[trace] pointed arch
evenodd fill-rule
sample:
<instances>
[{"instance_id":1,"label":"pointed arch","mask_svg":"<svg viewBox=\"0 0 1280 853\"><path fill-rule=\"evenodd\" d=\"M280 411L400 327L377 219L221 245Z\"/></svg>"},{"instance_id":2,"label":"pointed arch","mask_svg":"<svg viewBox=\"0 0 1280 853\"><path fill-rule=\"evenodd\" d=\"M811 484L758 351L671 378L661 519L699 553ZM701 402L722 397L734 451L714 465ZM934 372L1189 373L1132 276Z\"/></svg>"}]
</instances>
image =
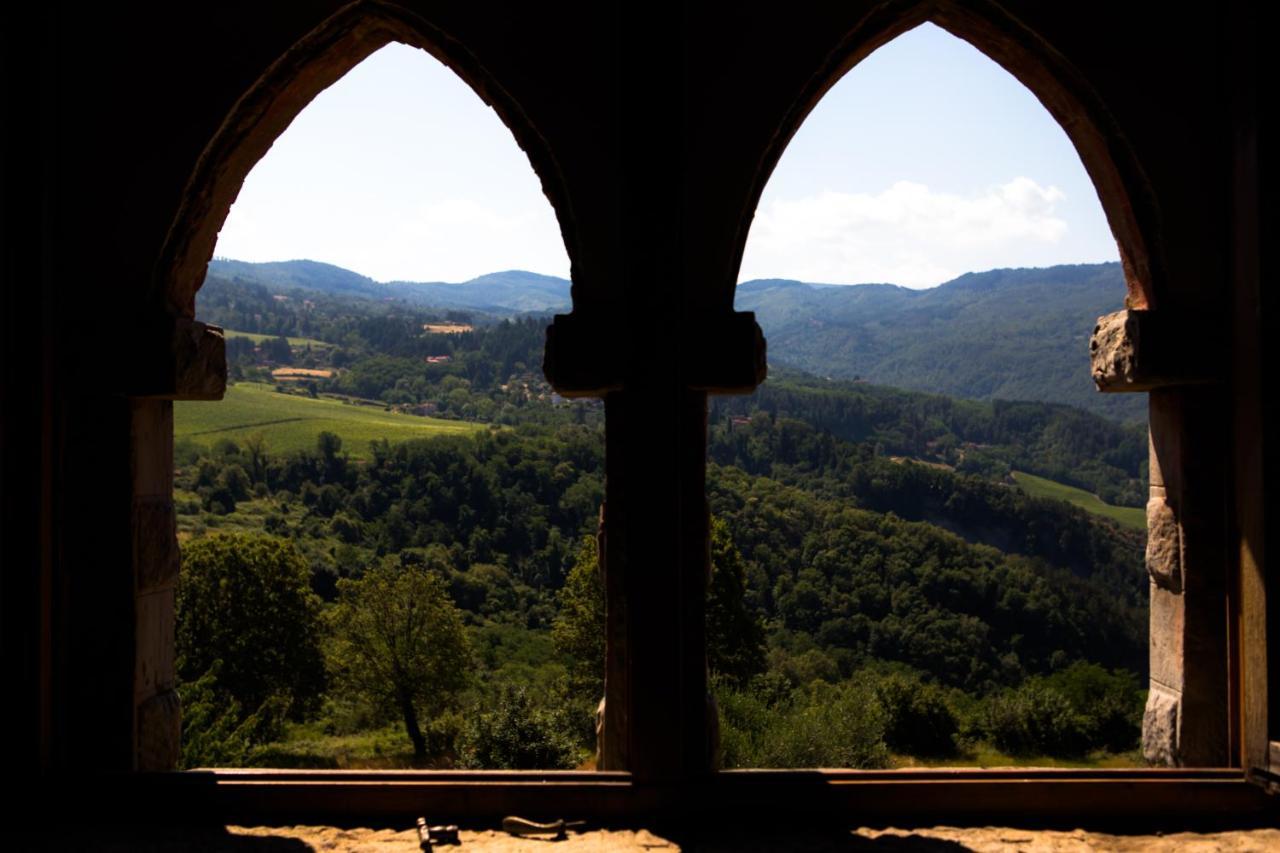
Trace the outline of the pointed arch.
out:
<instances>
[{"instance_id":1,"label":"pointed arch","mask_svg":"<svg viewBox=\"0 0 1280 853\"><path fill-rule=\"evenodd\" d=\"M195 295L202 284L221 229L247 175L289 125L315 97L380 48L394 41L425 50L457 74L502 120L528 158L556 215L571 264L575 255L573 218L561 171L547 143L518 103L465 46L416 14L382 0L359 0L343 7L293 45L237 100L196 162L163 245L152 280L152 302L174 317L194 317Z\"/></svg>"},{"instance_id":2,"label":"pointed arch","mask_svg":"<svg viewBox=\"0 0 1280 853\"><path fill-rule=\"evenodd\" d=\"M1155 308L1163 269L1158 242L1158 210L1148 180L1119 125L1085 76L1044 38L995 3L952 0L906 0L878 7L848 32L803 89L779 123L757 166L747 208L738 226L734 271L740 266L752 219L766 185L794 134L830 88L863 59L898 36L928 21L975 47L1021 82L1058 122L1074 146L1096 190L1119 251L1127 288L1128 308Z\"/></svg>"}]
</instances>

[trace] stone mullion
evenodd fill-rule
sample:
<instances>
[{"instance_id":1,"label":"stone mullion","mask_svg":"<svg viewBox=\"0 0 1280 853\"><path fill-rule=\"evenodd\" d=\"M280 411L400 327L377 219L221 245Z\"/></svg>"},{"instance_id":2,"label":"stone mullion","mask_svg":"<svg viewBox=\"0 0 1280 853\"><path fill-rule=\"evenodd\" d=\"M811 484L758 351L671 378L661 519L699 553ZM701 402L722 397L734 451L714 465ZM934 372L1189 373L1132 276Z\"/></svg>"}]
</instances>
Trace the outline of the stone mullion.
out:
<instances>
[{"instance_id":1,"label":"stone mullion","mask_svg":"<svg viewBox=\"0 0 1280 853\"><path fill-rule=\"evenodd\" d=\"M176 691L175 650L175 611L179 561L173 493L173 404L170 400L134 399L130 406L131 479L132 552L134 587L135 672L134 676L135 768L141 770L169 770L177 767L180 750L180 705Z\"/></svg>"},{"instance_id":2,"label":"stone mullion","mask_svg":"<svg viewBox=\"0 0 1280 853\"><path fill-rule=\"evenodd\" d=\"M1225 465L1231 436L1227 400L1218 379L1222 366L1203 358L1206 348L1187 348L1187 325L1153 311L1125 311L1100 318L1092 343L1093 376L1100 391L1149 391L1150 495L1147 507L1148 536L1145 561L1150 583L1150 688L1143 723L1143 753L1150 762L1175 766L1224 766L1230 762L1229 721L1233 704L1228 666L1228 495Z\"/></svg>"},{"instance_id":3,"label":"stone mullion","mask_svg":"<svg viewBox=\"0 0 1280 853\"><path fill-rule=\"evenodd\" d=\"M148 771L176 770L180 754L181 707L176 688L176 597L180 560L173 495L173 401L180 399L217 400L224 395L226 377L225 342L220 329L186 318L175 318L144 326L125 358L122 389L129 400L129 430L131 495L134 670L133 679L134 769Z\"/></svg>"}]
</instances>

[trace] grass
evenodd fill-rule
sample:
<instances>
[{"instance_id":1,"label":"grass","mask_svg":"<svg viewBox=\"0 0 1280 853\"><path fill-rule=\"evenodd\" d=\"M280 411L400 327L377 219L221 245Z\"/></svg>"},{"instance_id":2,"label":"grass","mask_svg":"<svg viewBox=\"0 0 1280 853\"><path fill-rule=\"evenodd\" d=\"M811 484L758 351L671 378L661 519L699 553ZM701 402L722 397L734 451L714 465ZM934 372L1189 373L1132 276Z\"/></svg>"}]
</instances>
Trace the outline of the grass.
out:
<instances>
[{"instance_id":1,"label":"grass","mask_svg":"<svg viewBox=\"0 0 1280 853\"><path fill-rule=\"evenodd\" d=\"M1142 508L1122 507L1107 504L1095 495L1084 490L1019 471L1013 471L1013 476L1020 487L1031 496L1061 500L1079 507L1091 513L1111 519L1125 527L1142 531L1146 530L1146 513Z\"/></svg>"},{"instance_id":2,"label":"grass","mask_svg":"<svg viewBox=\"0 0 1280 853\"><path fill-rule=\"evenodd\" d=\"M287 726L284 740L263 745L255 753L252 760L255 766L283 768L330 769L406 769L416 767L412 746L402 726L390 725L383 728L342 735L327 733L321 725L314 723L294 723Z\"/></svg>"},{"instance_id":3,"label":"grass","mask_svg":"<svg viewBox=\"0 0 1280 853\"><path fill-rule=\"evenodd\" d=\"M985 769L1018 767L1087 769L1148 767L1139 750L1122 753L1099 751L1075 758L1065 758L1042 755L1011 755L1001 751L989 743L981 741L956 755L944 758L926 758L893 754L894 766L899 768L916 767L975 767Z\"/></svg>"},{"instance_id":4,"label":"grass","mask_svg":"<svg viewBox=\"0 0 1280 853\"><path fill-rule=\"evenodd\" d=\"M229 386L223 400L214 402L179 402L175 404L175 439L185 439L208 446L222 438L241 440L255 433L261 433L271 453L288 453L300 450L315 450L318 433L324 431L333 432L342 438L344 448L354 459L366 458L371 440L384 439L394 442L446 434L469 434L488 428L484 424L411 416L327 398L314 398L278 393L268 384L242 382Z\"/></svg>"},{"instance_id":5,"label":"grass","mask_svg":"<svg viewBox=\"0 0 1280 853\"><path fill-rule=\"evenodd\" d=\"M309 346L315 349L326 349L333 348L333 344L315 339L300 337L287 337L286 339L292 348L302 348ZM263 341L273 339L278 336L265 334L244 332L228 329L224 329L224 337L229 338L246 338L251 340L256 344L262 343Z\"/></svg>"}]
</instances>

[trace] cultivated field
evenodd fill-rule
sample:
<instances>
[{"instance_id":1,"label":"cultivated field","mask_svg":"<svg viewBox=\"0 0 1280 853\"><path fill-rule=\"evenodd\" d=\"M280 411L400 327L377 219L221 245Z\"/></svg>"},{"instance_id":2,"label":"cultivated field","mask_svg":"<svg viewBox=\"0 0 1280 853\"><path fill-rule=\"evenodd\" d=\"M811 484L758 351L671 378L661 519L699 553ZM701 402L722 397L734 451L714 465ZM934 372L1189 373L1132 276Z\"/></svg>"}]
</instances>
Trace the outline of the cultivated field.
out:
<instances>
[{"instance_id":1,"label":"cultivated field","mask_svg":"<svg viewBox=\"0 0 1280 853\"><path fill-rule=\"evenodd\" d=\"M333 344L323 341L302 337L287 337L286 339L291 347L300 349L309 346L314 349L326 349L333 348ZM258 344L266 340L273 339L278 336L264 334L244 332L224 328L224 337L229 338L247 338Z\"/></svg>"},{"instance_id":2,"label":"cultivated field","mask_svg":"<svg viewBox=\"0 0 1280 853\"><path fill-rule=\"evenodd\" d=\"M1084 490L1015 470L1012 475L1023 490L1034 497L1050 498L1065 501L1092 513L1115 520L1123 526L1139 530L1146 530L1146 519L1145 512L1142 508L1122 507L1107 504L1095 495Z\"/></svg>"},{"instance_id":3,"label":"cultivated field","mask_svg":"<svg viewBox=\"0 0 1280 853\"><path fill-rule=\"evenodd\" d=\"M316 399L278 393L270 385L242 382L228 387L224 400L216 402L179 402L175 404L175 438L210 445L222 438L241 440L255 433L262 434L270 451L277 453L316 449L316 436L323 431L334 432L342 438L344 449L354 458L368 458L370 441L384 438L393 442L444 434L468 434L488 427L481 424L412 416L384 411L380 408L349 403L327 398Z\"/></svg>"}]
</instances>

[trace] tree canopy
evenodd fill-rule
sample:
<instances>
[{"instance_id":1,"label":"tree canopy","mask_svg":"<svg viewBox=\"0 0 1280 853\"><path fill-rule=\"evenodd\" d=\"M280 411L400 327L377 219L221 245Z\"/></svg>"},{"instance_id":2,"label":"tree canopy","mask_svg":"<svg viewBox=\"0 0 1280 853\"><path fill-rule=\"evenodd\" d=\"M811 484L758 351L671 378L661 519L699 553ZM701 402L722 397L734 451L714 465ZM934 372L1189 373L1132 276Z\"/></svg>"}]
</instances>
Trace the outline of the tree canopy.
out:
<instances>
[{"instance_id":1,"label":"tree canopy","mask_svg":"<svg viewBox=\"0 0 1280 853\"><path fill-rule=\"evenodd\" d=\"M374 702L394 709L402 716L417 759L426 757L426 742L419 723L419 714L438 715L467 683L472 657L460 614L449 597L441 577L428 566L387 558L370 568L361 579L344 579L338 582L339 601L331 616L336 640L332 657L339 680Z\"/></svg>"},{"instance_id":2,"label":"tree canopy","mask_svg":"<svg viewBox=\"0 0 1280 853\"><path fill-rule=\"evenodd\" d=\"M184 545L183 573L177 599L177 645L180 679L191 684L217 666L218 689L251 713L273 696L282 695L289 701L291 716L301 716L315 704L325 687L325 670L320 644L320 600L310 589L310 569L293 543L261 533L215 534Z\"/></svg>"}]
</instances>

